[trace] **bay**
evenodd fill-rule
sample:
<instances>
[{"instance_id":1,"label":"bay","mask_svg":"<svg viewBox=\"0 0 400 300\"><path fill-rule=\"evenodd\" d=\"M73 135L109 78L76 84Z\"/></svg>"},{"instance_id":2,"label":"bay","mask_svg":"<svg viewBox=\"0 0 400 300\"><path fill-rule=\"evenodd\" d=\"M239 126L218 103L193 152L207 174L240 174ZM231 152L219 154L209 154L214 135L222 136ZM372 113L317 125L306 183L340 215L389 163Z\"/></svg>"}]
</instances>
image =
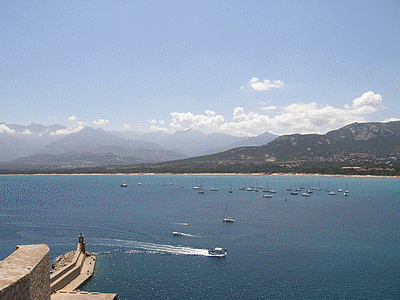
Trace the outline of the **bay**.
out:
<instances>
[{"instance_id":1,"label":"bay","mask_svg":"<svg viewBox=\"0 0 400 300\"><path fill-rule=\"evenodd\" d=\"M50 248L51 259L74 249L80 233L84 234L88 251L99 253L94 276L83 289L87 291L114 292L122 299L201 299L212 297L227 299L397 299L400 292L400 203L400 183L398 178L293 176L187 175L140 175L22 176L0 176L0 259L4 259L15 250L16 245L46 243ZM263 198L263 192L240 190L241 184L268 187L277 191L272 198ZM315 187L309 197L292 195L286 189L300 186L307 188ZM228 255L224 258L209 257L207 249L216 246L227 248ZM222 223L222 217L227 206L229 216L235 219L235 223ZM200 183L203 185L204 195L192 188ZM184 236L173 236L172 231L182 231ZM337 195L329 195L325 188L333 189ZM346 197L339 189L351 191ZM119 187L124 179L127 188ZM234 193L227 193L231 185Z\"/></svg>"}]
</instances>

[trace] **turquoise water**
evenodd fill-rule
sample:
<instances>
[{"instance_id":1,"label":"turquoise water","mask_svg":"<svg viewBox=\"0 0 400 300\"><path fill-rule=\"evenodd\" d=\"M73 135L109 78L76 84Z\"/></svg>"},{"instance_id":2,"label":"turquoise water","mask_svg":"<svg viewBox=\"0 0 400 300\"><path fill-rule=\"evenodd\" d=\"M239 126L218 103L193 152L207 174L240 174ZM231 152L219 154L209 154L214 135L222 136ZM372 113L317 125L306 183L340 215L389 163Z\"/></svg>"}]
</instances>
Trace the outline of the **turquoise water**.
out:
<instances>
[{"instance_id":1,"label":"turquoise water","mask_svg":"<svg viewBox=\"0 0 400 300\"><path fill-rule=\"evenodd\" d=\"M7 257L18 244L46 243L51 248L51 258L75 249L77 238L81 232L85 235L88 251L99 253L95 274L83 290L118 293L120 299L202 299L214 297L225 299L398 299L400 294L400 180L392 178L368 178L267 176L103 176L0 176L0 259ZM263 192L239 191L241 184L268 187L277 191L272 198L262 198ZM320 187L321 191L314 190L310 197L293 196L285 189L289 187ZM227 248L228 255L224 258L208 257L207 249L216 246ZM340 188L350 190L350 196L346 197L340 192L333 196L324 190L328 187L336 191ZM222 218L226 207L236 223L223 223ZM205 193L201 195L192 187L202 182ZM172 231L181 231L185 236L177 237L172 235ZM123 179L128 185L127 189L119 187ZM228 193L231 184L234 193ZM209 191L216 186L218 191Z\"/></svg>"}]
</instances>

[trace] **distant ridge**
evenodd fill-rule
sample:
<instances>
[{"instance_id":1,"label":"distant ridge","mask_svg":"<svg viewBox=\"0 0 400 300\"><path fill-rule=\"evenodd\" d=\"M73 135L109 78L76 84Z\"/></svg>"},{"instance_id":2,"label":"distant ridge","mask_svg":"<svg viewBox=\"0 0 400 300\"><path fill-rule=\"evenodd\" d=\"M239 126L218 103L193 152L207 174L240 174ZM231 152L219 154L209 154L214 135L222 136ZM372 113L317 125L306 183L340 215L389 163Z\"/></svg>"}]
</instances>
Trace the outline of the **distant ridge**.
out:
<instances>
[{"instance_id":1,"label":"distant ridge","mask_svg":"<svg viewBox=\"0 0 400 300\"><path fill-rule=\"evenodd\" d=\"M66 136L46 146L42 151L31 156L10 161L0 165L0 169L18 169L38 167L43 168L58 168L62 166L77 167L91 166L95 167L108 166L115 166L114 171L146 172L224 172L309 172L314 173L318 172L339 173L350 170L354 173L365 171L371 174L400 175L400 121L385 123L354 123L325 134L298 134L286 135L277 137L268 133L252 138L238 140L236 145L266 143L261 146L241 146L213 154L188 158L178 152L165 150L159 144L137 140L125 139L101 129L86 128L80 132ZM188 143L184 137L200 139L212 136L217 140L223 135L209 135L195 131L187 131L168 137L170 145L174 145L173 141L184 144Z\"/></svg>"}]
</instances>

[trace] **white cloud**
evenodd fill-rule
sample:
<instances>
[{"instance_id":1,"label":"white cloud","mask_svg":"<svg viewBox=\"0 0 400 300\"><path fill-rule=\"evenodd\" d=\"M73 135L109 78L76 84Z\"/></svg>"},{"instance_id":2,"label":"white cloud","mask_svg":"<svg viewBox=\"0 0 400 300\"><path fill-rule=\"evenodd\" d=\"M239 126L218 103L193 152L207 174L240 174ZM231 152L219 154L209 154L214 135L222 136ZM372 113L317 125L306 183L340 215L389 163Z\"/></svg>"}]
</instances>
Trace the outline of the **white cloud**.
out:
<instances>
[{"instance_id":1,"label":"white cloud","mask_svg":"<svg viewBox=\"0 0 400 300\"><path fill-rule=\"evenodd\" d=\"M130 129L131 127L131 125L124 123L124 128L126 129Z\"/></svg>"},{"instance_id":2,"label":"white cloud","mask_svg":"<svg viewBox=\"0 0 400 300\"><path fill-rule=\"evenodd\" d=\"M85 122L79 121L75 124L84 126L88 124L90 122Z\"/></svg>"},{"instance_id":3,"label":"white cloud","mask_svg":"<svg viewBox=\"0 0 400 300\"><path fill-rule=\"evenodd\" d=\"M368 92L353 100L351 105L345 105L344 108L335 107L328 105L323 106L314 102L304 103L295 103L285 106L279 108L273 105L268 106L263 102L257 103L264 106L260 109L263 113L251 112L246 113L244 107L237 107L233 110L232 121L226 122L223 116L211 110L207 110L202 114L195 114L188 112L174 112L170 114L172 119L167 126L156 126L165 124L153 119L151 130L156 131L172 132L189 128L200 130L204 132L223 132L234 135L241 136L255 136L267 131L277 134L286 134L299 133L303 134L312 133L325 133L333 128L338 128L356 122L367 122L366 117L382 108L382 96L372 92Z\"/></svg>"},{"instance_id":4,"label":"white cloud","mask_svg":"<svg viewBox=\"0 0 400 300\"><path fill-rule=\"evenodd\" d=\"M346 109L350 109L352 110L354 114L361 115L366 114L370 114L375 112L378 111L381 106L382 101L382 97L380 94L376 94L371 91L364 93L361 97L354 99L353 102L352 106L346 105L345 107Z\"/></svg>"},{"instance_id":5,"label":"white cloud","mask_svg":"<svg viewBox=\"0 0 400 300\"><path fill-rule=\"evenodd\" d=\"M382 122L386 123L391 122L400 121L400 119L396 118L388 118L390 119L386 119Z\"/></svg>"},{"instance_id":6,"label":"white cloud","mask_svg":"<svg viewBox=\"0 0 400 300\"><path fill-rule=\"evenodd\" d=\"M249 82L250 85L254 90L261 91L269 90L273 88L282 88L284 85L284 83L280 80L271 81L266 79L261 82L259 80L257 77L253 77Z\"/></svg>"},{"instance_id":7,"label":"white cloud","mask_svg":"<svg viewBox=\"0 0 400 300\"><path fill-rule=\"evenodd\" d=\"M277 109L277 106L268 106L266 107L262 107L259 109L266 111L273 111Z\"/></svg>"},{"instance_id":8,"label":"white cloud","mask_svg":"<svg viewBox=\"0 0 400 300\"><path fill-rule=\"evenodd\" d=\"M152 120L147 121L151 124L157 124L157 120L154 119Z\"/></svg>"},{"instance_id":9,"label":"white cloud","mask_svg":"<svg viewBox=\"0 0 400 300\"><path fill-rule=\"evenodd\" d=\"M54 132L55 131L50 132L50 135L65 135L78 132L82 130L85 127L81 125L80 126L73 128L71 128L61 129Z\"/></svg>"},{"instance_id":10,"label":"white cloud","mask_svg":"<svg viewBox=\"0 0 400 300\"><path fill-rule=\"evenodd\" d=\"M214 111L206 110L204 114L199 115L195 115L189 112L187 113L181 113L175 112L171 113L172 120L168 125L174 130L181 130L186 124L189 128L194 129L208 131L214 131L218 130L219 126L224 123L224 119L222 115L217 115Z\"/></svg>"},{"instance_id":11,"label":"white cloud","mask_svg":"<svg viewBox=\"0 0 400 300\"><path fill-rule=\"evenodd\" d=\"M68 118L68 121L75 121L76 120L76 116L72 116Z\"/></svg>"},{"instance_id":12,"label":"white cloud","mask_svg":"<svg viewBox=\"0 0 400 300\"><path fill-rule=\"evenodd\" d=\"M160 127L153 125L150 127L151 132L152 131L154 131L159 132L159 131L163 132L167 132L169 131L168 128L164 127Z\"/></svg>"},{"instance_id":13,"label":"white cloud","mask_svg":"<svg viewBox=\"0 0 400 300\"><path fill-rule=\"evenodd\" d=\"M0 124L0 133L6 133L11 134L15 133L15 130L14 129L10 129L9 127L4 124Z\"/></svg>"},{"instance_id":14,"label":"white cloud","mask_svg":"<svg viewBox=\"0 0 400 300\"><path fill-rule=\"evenodd\" d=\"M30 130L26 129L21 133L24 135L31 135L32 133Z\"/></svg>"},{"instance_id":15,"label":"white cloud","mask_svg":"<svg viewBox=\"0 0 400 300\"><path fill-rule=\"evenodd\" d=\"M295 103L281 108L281 111L273 117L268 116L251 112L246 114L242 107L235 108L233 114L233 122L225 123L220 127L220 130L230 134L247 136L248 135L257 135L267 131L278 134L299 133L325 133L333 127L343 126L355 122L366 122L365 115L372 114L381 108L382 96L371 92L366 92L360 97L353 100L353 105L346 105L344 109L330 106L321 106L314 102L308 103Z\"/></svg>"},{"instance_id":16,"label":"white cloud","mask_svg":"<svg viewBox=\"0 0 400 300\"><path fill-rule=\"evenodd\" d=\"M105 119L100 119L97 121L93 121L95 125L101 126L103 125L107 125L105 124L109 123L109 120Z\"/></svg>"}]
</instances>

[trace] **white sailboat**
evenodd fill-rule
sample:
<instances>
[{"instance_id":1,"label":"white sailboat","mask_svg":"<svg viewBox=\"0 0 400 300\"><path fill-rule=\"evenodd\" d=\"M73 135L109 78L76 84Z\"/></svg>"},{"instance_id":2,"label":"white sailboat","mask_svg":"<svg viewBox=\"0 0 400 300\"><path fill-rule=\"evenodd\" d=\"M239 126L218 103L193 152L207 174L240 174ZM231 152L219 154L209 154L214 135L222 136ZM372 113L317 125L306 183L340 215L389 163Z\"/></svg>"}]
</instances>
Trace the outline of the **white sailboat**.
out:
<instances>
[{"instance_id":1,"label":"white sailboat","mask_svg":"<svg viewBox=\"0 0 400 300\"><path fill-rule=\"evenodd\" d=\"M228 193L233 193L231 181L230 184L230 190L229 188Z\"/></svg>"},{"instance_id":2,"label":"white sailboat","mask_svg":"<svg viewBox=\"0 0 400 300\"><path fill-rule=\"evenodd\" d=\"M226 206L223 217L223 222L230 223L231 223L235 222L233 218L231 217L227 217L227 203Z\"/></svg>"}]
</instances>

